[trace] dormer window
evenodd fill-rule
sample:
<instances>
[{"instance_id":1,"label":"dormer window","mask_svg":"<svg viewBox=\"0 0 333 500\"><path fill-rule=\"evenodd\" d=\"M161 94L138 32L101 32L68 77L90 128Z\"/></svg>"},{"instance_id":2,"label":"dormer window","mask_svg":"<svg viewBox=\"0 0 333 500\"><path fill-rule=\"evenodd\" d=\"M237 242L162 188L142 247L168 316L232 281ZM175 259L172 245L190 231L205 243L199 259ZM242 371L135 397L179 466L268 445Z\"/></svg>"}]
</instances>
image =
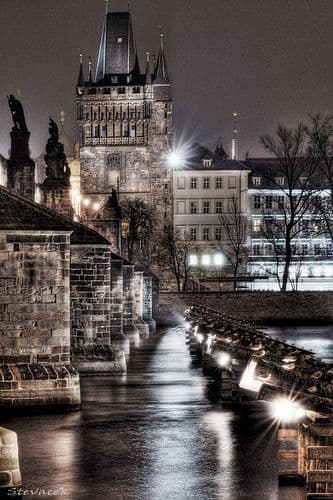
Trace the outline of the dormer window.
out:
<instances>
[{"instance_id":1,"label":"dormer window","mask_svg":"<svg viewBox=\"0 0 333 500\"><path fill-rule=\"evenodd\" d=\"M275 180L276 184L282 187L284 186L285 182L285 177L281 177L283 176L279 177L276 177Z\"/></svg>"},{"instance_id":2,"label":"dormer window","mask_svg":"<svg viewBox=\"0 0 333 500\"><path fill-rule=\"evenodd\" d=\"M117 43L120 44L121 44L123 40L122 37L118 36L117 39Z\"/></svg>"},{"instance_id":3,"label":"dormer window","mask_svg":"<svg viewBox=\"0 0 333 500\"><path fill-rule=\"evenodd\" d=\"M210 158L205 158L201 161L203 162L203 166L206 167L210 167L212 163L212 159Z\"/></svg>"},{"instance_id":4,"label":"dormer window","mask_svg":"<svg viewBox=\"0 0 333 500\"><path fill-rule=\"evenodd\" d=\"M253 177L253 185L256 186L260 186L261 184L261 177L257 176Z\"/></svg>"}]
</instances>

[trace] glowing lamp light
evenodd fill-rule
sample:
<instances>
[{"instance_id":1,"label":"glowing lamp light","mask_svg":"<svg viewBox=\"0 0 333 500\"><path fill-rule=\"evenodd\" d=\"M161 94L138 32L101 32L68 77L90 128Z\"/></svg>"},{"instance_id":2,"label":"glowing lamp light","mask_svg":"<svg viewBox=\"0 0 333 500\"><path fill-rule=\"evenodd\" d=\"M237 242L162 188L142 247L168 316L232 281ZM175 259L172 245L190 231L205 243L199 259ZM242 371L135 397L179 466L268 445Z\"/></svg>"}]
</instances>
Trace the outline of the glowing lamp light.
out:
<instances>
[{"instance_id":1,"label":"glowing lamp light","mask_svg":"<svg viewBox=\"0 0 333 500\"><path fill-rule=\"evenodd\" d=\"M172 151L170 151L167 156L167 162L170 167L174 169L184 164L184 159L182 155L178 152L174 150Z\"/></svg>"},{"instance_id":2,"label":"glowing lamp light","mask_svg":"<svg viewBox=\"0 0 333 500\"><path fill-rule=\"evenodd\" d=\"M190 266L194 266L198 265L198 256L193 254L189 256L189 264Z\"/></svg>"},{"instance_id":3,"label":"glowing lamp light","mask_svg":"<svg viewBox=\"0 0 333 500\"><path fill-rule=\"evenodd\" d=\"M305 415L305 411L300 404L287 398L279 398L272 403L271 413L273 418L281 422L296 422L302 419Z\"/></svg>"},{"instance_id":4,"label":"glowing lamp light","mask_svg":"<svg viewBox=\"0 0 333 500\"><path fill-rule=\"evenodd\" d=\"M207 254L203 255L202 256L202 265L205 266L209 266L210 264L210 255L205 255Z\"/></svg>"},{"instance_id":5,"label":"glowing lamp light","mask_svg":"<svg viewBox=\"0 0 333 500\"><path fill-rule=\"evenodd\" d=\"M256 377L256 371L257 361L253 360L250 360L250 361L246 367L242 375L239 383L239 387L250 391L258 393L260 390L264 382Z\"/></svg>"},{"instance_id":6,"label":"glowing lamp light","mask_svg":"<svg viewBox=\"0 0 333 500\"><path fill-rule=\"evenodd\" d=\"M204 336L202 334L198 333L197 335L196 333L196 337L199 343L202 343L204 339Z\"/></svg>"},{"instance_id":7,"label":"glowing lamp light","mask_svg":"<svg viewBox=\"0 0 333 500\"><path fill-rule=\"evenodd\" d=\"M222 266L224 263L224 258L223 254L219 253L218 253L214 255L214 262L215 266Z\"/></svg>"},{"instance_id":8,"label":"glowing lamp light","mask_svg":"<svg viewBox=\"0 0 333 500\"><path fill-rule=\"evenodd\" d=\"M83 205L86 207L88 207L90 203L90 200L88 198L84 198L86 199L83 199Z\"/></svg>"},{"instance_id":9,"label":"glowing lamp light","mask_svg":"<svg viewBox=\"0 0 333 500\"><path fill-rule=\"evenodd\" d=\"M100 208L100 204L96 202L93 204L93 206L94 210L98 210Z\"/></svg>"},{"instance_id":10,"label":"glowing lamp light","mask_svg":"<svg viewBox=\"0 0 333 500\"><path fill-rule=\"evenodd\" d=\"M229 366L231 362L231 357L228 353L224 352L219 352L221 353L217 353L216 358L217 363L220 367L225 368Z\"/></svg>"}]
</instances>

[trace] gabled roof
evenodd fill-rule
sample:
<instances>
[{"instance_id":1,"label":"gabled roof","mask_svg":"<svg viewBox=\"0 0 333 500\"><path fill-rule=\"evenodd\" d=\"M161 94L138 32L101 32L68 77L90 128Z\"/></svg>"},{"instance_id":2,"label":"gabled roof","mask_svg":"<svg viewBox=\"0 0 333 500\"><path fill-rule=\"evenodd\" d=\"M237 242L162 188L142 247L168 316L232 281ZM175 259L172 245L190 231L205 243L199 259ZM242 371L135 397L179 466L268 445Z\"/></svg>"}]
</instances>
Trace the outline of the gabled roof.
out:
<instances>
[{"instance_id":1,"label":"gabled roof","mask_svg":"<svg viewBox=\"0 0 333 500\"><path fill-rule=\"evenodd\" d=\"M71 232L71 244L104 244L111 245L108 241L98 233L84 225L73 221L47 208L19 195L13 191L8 190L0 185L0 230L16 230L55 231L66 231Z\"/></svg>"},{"instance_id":2,"label":"gabled roof","mask_svg":"<svg viewBox=\"0 0 333 500\"><path fill-rule=\"evenodd\" d=\"M197 143L190 148L190 152L185 160L181 170L200 170L204 171L219 170L249 170L249 167L242 162L235 160L224 158L218 154L213 152L207 148ZM211 163L205 162L205 165L203 160L211 160Z\"/></svg>"}]
</instances>

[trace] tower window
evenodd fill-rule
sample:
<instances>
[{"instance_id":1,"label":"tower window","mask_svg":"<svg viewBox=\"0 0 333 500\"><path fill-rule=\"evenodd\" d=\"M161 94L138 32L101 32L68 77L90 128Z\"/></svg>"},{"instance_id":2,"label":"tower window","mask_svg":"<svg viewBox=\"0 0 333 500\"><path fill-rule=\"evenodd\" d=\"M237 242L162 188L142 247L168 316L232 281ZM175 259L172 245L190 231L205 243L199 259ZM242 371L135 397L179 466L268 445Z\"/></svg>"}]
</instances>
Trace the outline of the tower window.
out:
<instances>
[{"instance_id":1,"label":"tower window","mask_svg":"<svg viewBox=\"0 0 333 500\"><path fill-rule=\"evenodd\" d=\"M117 39L117 43L120 44L121 44L123 40L122 37L118 36Z\"/></svg>"}]
</instances>

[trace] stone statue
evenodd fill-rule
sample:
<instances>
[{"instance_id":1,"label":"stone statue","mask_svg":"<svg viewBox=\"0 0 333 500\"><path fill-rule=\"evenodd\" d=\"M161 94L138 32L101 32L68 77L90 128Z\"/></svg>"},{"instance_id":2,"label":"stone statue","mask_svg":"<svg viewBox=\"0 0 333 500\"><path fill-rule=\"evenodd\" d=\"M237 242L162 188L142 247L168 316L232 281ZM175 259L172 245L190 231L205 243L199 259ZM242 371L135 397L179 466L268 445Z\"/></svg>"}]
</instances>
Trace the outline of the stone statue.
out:
<instances>
[{"instance_id":1,"label":"stone statue","mask_svg":"<svg viewBox=\"0 0 333 500\"><path fill-rule=\"evenodd\" d=\"M61 184L67 186L70 184L70 171L64 151L64 146L59 141L59 134L58 127L55 121L50 116L49 127L49 132L50 136L46 145L46 150L45 161L47 166L46 169L46 174L47 178L45 179L44 184Z\"/></svg>"},{"instance_id":2,"label":"stone statue","mask_svg":"<svg viewBox=\"0 0 333 500\"><path fill-rule=\"evenodd\" d=\"M18 100L12 95L8 96L8 101L12 116L14 124L14 129L19 130L23 132L28 132L26 124L25 119L23 108L21 102Z\"/></svg>"}]
</instances>

